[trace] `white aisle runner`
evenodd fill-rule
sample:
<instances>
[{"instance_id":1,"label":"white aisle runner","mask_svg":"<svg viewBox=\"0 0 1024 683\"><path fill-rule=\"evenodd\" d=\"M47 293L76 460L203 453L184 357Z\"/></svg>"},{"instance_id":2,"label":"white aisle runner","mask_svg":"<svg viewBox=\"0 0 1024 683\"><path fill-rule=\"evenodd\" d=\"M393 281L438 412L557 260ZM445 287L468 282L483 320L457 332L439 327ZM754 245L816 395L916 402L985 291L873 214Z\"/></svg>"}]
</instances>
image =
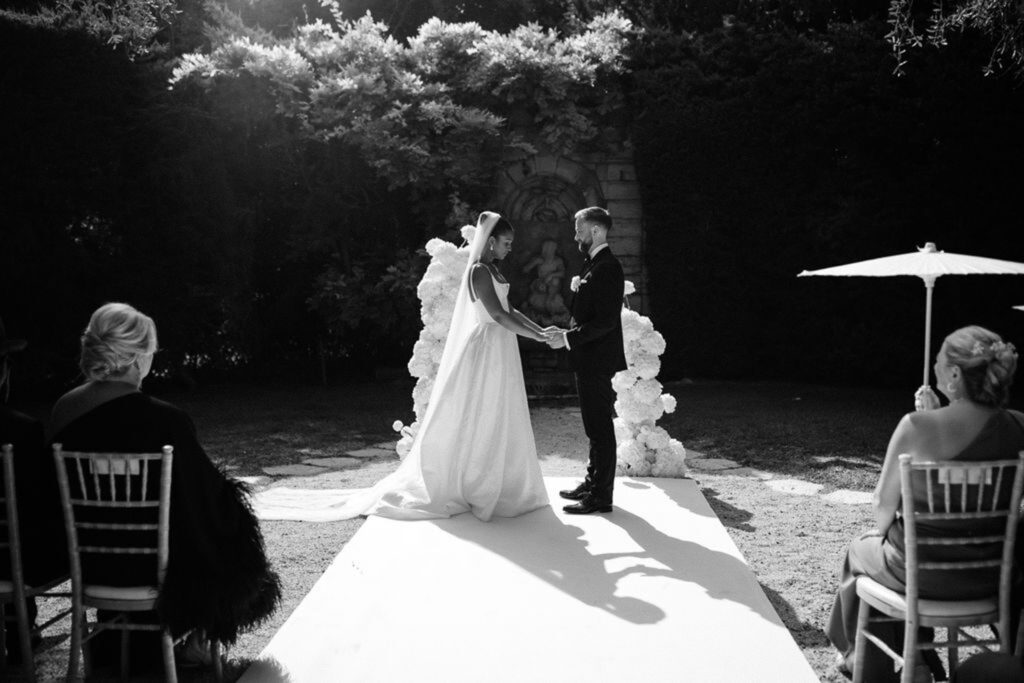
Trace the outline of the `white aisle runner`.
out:
<instances>
[{"instance_id":1,"label":"white aisle runner","mask_svg":"<svg viewBox=\"0 0 1024 683\"><path fill-rule=\"evenodd\" d=\"M553 505L515 519L497 519L485 524L468 514L441 521L395 521L372 516L356 533L242 678L242 683L286 682L556 682L580 680L614 683L672 681L759 683L817 681L816 676L765 596L746 563L692 480L618 478L613 513L578 516L563 514L557 491L577 483L566 478L545 478Z\"/></svg>"}]
</instances>

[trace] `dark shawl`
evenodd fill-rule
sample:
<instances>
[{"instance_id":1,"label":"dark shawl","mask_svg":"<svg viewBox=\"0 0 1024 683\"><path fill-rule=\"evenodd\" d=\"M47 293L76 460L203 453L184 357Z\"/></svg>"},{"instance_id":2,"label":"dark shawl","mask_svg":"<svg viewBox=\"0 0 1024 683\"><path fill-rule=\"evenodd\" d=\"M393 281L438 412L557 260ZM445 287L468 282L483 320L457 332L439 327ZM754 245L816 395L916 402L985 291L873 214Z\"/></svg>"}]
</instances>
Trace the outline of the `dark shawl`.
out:
<instances>
[{"instance_id":1,"label":"dark shawl","mask_svg":"<svg viewBox=\"0 0 1024 683\"><path fill-rule=\"evenodd\" d=\"M231 644L241 631L266 619L275 609L280 598L280 584L266 557L261 531L249 503L247 486L226 476L208 457L199 443L193 422L182 410L136 391L129 391L89 409L63 425L59 419L52 441L62 443L65 450L112 452L159 452L166 443L175 448L172 471L169 568L157 604L160 621L176 635L198 627L206 630L208 637ZM130 585L141 577L154 577L153 564L142 557L134 566L117 557L119 585ZM83 575L102 570L106 578L112 574L103 567L104 556L83 557ZM55 419L67 406L63 399L54 410ZM68 396L74 402L81 396Z\"/></svg>"},{"instance_id":2,"label":"dark shawl","mask_svg":"<svg viewBox=\"0 0 1024 683\"><path fill-rule=\"evenodd\" d=\"M66 575L68 571L67 552L63 520L53 458L45 446L42 424L38 420L5 407L0 407L0 444L12 443L22 556L22 566L25 582L31 586L39 586ZM11 578L9 553L3 548L0 552L0 577Z\"/></svg>"}]
</instances>

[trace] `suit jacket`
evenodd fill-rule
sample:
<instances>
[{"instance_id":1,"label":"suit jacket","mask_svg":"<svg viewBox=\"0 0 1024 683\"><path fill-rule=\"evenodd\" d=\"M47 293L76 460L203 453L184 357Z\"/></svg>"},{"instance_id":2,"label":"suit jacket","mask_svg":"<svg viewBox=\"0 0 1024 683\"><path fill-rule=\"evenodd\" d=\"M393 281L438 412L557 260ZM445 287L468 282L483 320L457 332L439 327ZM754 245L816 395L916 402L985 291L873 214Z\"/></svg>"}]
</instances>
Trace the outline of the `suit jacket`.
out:
<instances>
[{"instance_id":1,"label":"suit jacket","mask_svg":"<svg viewBox=\"0 0 1024 683\"><path fill-rule=\"evenodd\" d=\"M53 458L45 446L42 424L38 420L5 407L0 407L0 444L13 444L16 495L18 507L19 527L22 550L22 566L27 585L41 585L68 573L67 552L63 518ZM9 552L4 548L0 553L0 577L9 578L11 574Z\"/></svg>"},{"instance_id":2,"label":"suit jacket","mask_svg":"<svg viewBox=\"0 0 1024 683\"><path fill-rule=\"evenodd\" d=\"M177 634L196 628L205 628L210 637L231 644L242 630L263 620L274 611L280 596L280 584L266 557L259 525L249 505L246 487L222 473L200 446L192 419L179 408L136 391L102 403L58 429L53 441L62 443L65 450L112 452L159 452L165 443L174 446L170 512L170 550L168 570L157 604L161 622ZM128 585L155 578L154 556L116 557L114 568L106 556L84 555L82 569L84 579L102 574L104 583ZM117 532L122 545L132 545L127 532ZM74 477L69 483L73 494L79 489ZM151 475L156 481L158 468L152 468Z\"/></svg>"},{"instance_id":3,"label":"suit jacket","mask_svg":"<svg viewBox=\"0 0 1024 683\"><path fill-rule=\"evenodd\" d=\"M575 326L566 335L569 351L570 366L577 372L612 374L627 368L624 351L621 312L624 293L624 277L621 264L607 247L597 253L580 274L581 283L572 301L571 310Z\"/></svg>"}]
</instances>

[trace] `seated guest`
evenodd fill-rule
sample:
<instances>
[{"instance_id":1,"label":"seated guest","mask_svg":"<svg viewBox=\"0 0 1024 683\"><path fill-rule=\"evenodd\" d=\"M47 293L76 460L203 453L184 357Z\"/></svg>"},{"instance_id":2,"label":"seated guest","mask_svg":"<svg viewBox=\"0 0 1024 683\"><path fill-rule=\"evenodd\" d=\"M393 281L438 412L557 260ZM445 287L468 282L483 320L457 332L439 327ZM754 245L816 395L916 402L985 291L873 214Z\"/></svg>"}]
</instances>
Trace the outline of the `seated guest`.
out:
<instances>
[{"instance_id":1,"label":"seated guest","mask_svg":"<svg viewBox=\"0 0 1024 683\"><path fill-rule=\"evenodd\" d=\"M232 643L242 630L260 622L273 612L280 598L279 579L266 558L261 531L251 510L245 485L226 476L209 458L198 441L193 421L181 409L142 393L139 386L150 370L157 347L156 329L153 320L125 303L109 303L96 310L82 336L80 367L87 381L60 398L52 410L52 442L61 443L65 451L118 452L159 452L165 444L173 446L169 565L157 606L158 620L176 636L189 632L200 633L221 642ZM85 555L82 568L84 581L102 574L104 584L137 585L155 579L155 560L150 556L121 556Z\"/></svg>"},{"instance_id":2,"label":"seated guest","mask_svg":"<svg viewBox=\"0 0 1024 683\"><path fill-rule=\"evenodd\" d=\"M45 585L67 574L68 570L64 527L53 462L45 447L42 424L38 420L0 404L0 443L13 445L16 489L18 496L19 530L23 576L27 586ZM27 344L25 340L8 338L2 319L0 319L0 395L6 400L10 390L10 355L25 348ZM20 661L21 652L17 645L19 635L16 628L11 628L5 632L8 659L16 663ZM11 579L10 556L6 549L0 551L0 579ZM30 622L34 623L37 607L34 599L28 599L27 604Z\"/></svg>"},{"instance_id":3,"label":"seated guest","mask_svg":"<svg viewBox=\"0 0 1024 683\"><path fill-rule=\"evenodd\" d=\"M0 404L0 445L9 444L13 445L16 494L18 510L23 578L26 584L33 587L45 585L68 574L67 552L62 513L53 460L45 448L42 422ZM26 347L26 340L7 338L3 321L0 319L0 396L6 401L10 387L10 372L9 355ZM8 659L15 663L20 662L19 634L16 627L6 629L5 639ZM9 552L5 549L0 550L0 579L10 580L12 576ZM30 623L34 623L37 611L35 600L30 597L27 602Z\"/></svg>"},{"instance_id":4,"label":"seated guest","mask_svg":"<svg viewBox=\"0 0 1024 683\"><path fill-rule=\"evenodd\" d=\"M937 355L934 368L938 389L950 400L948 405L940 408L938 398L927 388L918 395L919 411L903 416L891 438L873 500L877 528L853 541L849 547L827 631L828 637L841 653L840 670L847 674L852 670L859 600L855 588L857 576L866 575L883 585L898 592L905 592L904 526L901 511L901 478L898 455L909 452L916 461L954 461L961 462L1015 459L1024 446L1024 414L1006 409L1018 356L1012 344L1004 343L998 335L978 326L958 329L947 337ZM995 568L948 571L920 571L918 584L920 598L958 600L991 596L998 592L999 570ZM919 560L983 560L1001 556L990 546L921 545L919 549ZM866 681L896 680L891 660L872 644L867 645ZM933 522L918 527L918 537L963 536L963 522ZM934 651L930 649L915 666L915 680L931 680L932 673L941 680L945 674ZM898 652L902 647L903 623L894 623L887 638ZM880 624L871 629L881 635ZM919 491L924 505L925 490ZM1010 495L1007 485L1002 495Z\"/></svg>"}]
</instances>

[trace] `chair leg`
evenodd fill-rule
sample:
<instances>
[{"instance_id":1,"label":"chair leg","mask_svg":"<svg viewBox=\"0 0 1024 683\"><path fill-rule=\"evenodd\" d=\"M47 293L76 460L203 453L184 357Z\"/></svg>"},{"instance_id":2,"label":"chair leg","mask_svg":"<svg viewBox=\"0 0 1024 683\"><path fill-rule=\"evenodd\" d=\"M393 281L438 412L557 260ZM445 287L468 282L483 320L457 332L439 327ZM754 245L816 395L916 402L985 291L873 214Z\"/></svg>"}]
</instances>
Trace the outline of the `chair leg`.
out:
<instances>
[{"instance_id":1,"label":"chair leg","mask_svg":"<svg viewBox=\"0 0 1024 683\"><path fill-rule=\"evenodd\" d=\"M223 681L223 663L221 657L221 645L218 641L211 639L210 644L211 657L213 661L214 673L215 682L220 683Z\"/></svg>"},{"instance_id":2,"label":"chair leg","mask_svg":"<svg viewBox=\"0 0 1024 683\"><path fill-rule=\"evenodd\" d=\"M948 665L950 678L952 678L957 667L959 650L958 646L959 638L959 627L949 627L947 630L949 646L948 651Z\"/></svg>"},{"instance_id":3,"label":"chair leg","mask_svg":"<svg viewBox=\"0 0 1024 683\"><path fill-rule=\"evenodd\" d=\"M19 601L20 604L15 604L20 649L22 658L22 665L27 679L31 681L35 680L34 660L31 643L31 627L29 623L27 606L24 601Z\"/></svg>"},{"instance_id":4,"label":"chair leg","mask_svg":"<svg viewBox=\"0 0 1024 683\"><path fill-rule=\"evenodd\" d=\"M162 647L165 672L165 679L166 683L177 683L176 670L174 652L174 644L173 639L169 631L165 630L161 632Z\"/></svg>"},{"instance_id":5,"label":"chair leg","mask_svg":"<svg viewBox=\"0 0 1024 683\"><path fill-rule=\"evenodd\" d=\"M1024 657L1024 610L1021 610L1018 620L1018 622L1016 642L1014 646L1013 653L1016 657L1020 658Z\"/></svg>"},{"instance_id":6,"label":"chair leg","mask_svg":"<svg viewBox=\"0 0 1024 683\"><path fill-rule=\"evenodd\" d=\"M0 668L7 668L6 636L6 615L4 603L0 602Z\"/></svg>"},{"instance_id":7,"label":"chair leg","mask_svg":"<svg viewBox=\"0 0 1024 683\"><path fill-rule=\"evenodd\" d=\"M120 631L120 673L122 680L128 680L129 676L130 660L130 631L126 629Z\"/></svg>"},{"instance_id":8,"label":"chair leg","mask_svg":"<svg viewBox=\"0 0 1024 683\"><path fill-rule=\"evenodd\" d=\"M80 659L82 655L82 642L83 636L82 632L84 625L85 614L83 607L79 604L72 605L70 649L67 678L70 680L78 679Z\"/></svg>"},{"instance_id":9,"label":"chair leg","mask_svg":"<svg viewBox=\"0 0 1024 683\"><path fill-rule=\"evenodd\" d=\"M913 683L915 675L915 669L918 659L917 655L918 635L918 627L908 622L904 622L904 634L903 665L901 679L901 683Z\"/></svg>"},{"instance_id":10,"label":"chair leg","mask_svg":"<svg viewBox=\"0 0 1024 683\"><path fill-rule=\"evenodd\" d=\"M862 599L859 604L855 643L855 653L853 671L853 683L865 683L865 675L866 649L868 646L868 641L865 635L868 625L868 621L870 613L870 605Z\"/></svg>"}]
</instances>

